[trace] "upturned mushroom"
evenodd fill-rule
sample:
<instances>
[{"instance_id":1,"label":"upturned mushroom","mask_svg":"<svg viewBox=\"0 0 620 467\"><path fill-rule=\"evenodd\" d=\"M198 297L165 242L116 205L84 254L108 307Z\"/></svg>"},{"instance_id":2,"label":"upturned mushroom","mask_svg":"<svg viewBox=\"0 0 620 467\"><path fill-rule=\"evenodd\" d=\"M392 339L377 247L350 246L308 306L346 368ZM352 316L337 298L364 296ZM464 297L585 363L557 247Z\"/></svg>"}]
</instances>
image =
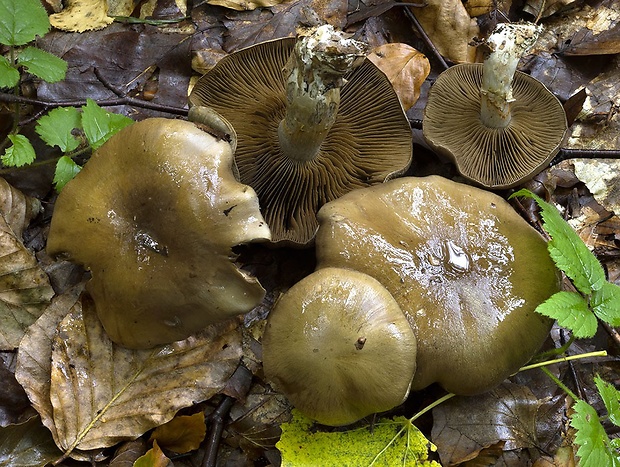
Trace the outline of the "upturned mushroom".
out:
<instances>
[{"instance_id":1,"label":"upturned mushroom","mask_svg":"<svg viewBox=\"0 0 620 467\"><path fill-rule=\"evenodd\" d=\"M436 381L449 392L465 395L483 392L500 383L532 358L545 340L551 327L551 321L535 312L536 307L559 289L559 275L549 255L544 238L515 212L504 199L490 192L435 176L421 178L406 177L350 193L324 206L318 214L320 225L316 240L317 268L347 268L373 276L389 291L408 318L417 338L417 368L411 390L419 390Z\"/></svg>"},{"instance_id":2,"label":"upturned mushroom","mask_svg":"<svg viewBox=\"0 0 620 467\"><path fill-rule=\"evenodd\" d=\"M336 268L323 268L311 274L296 284L281 297L270 314L263 339L263 359L265 374L268 380L274 383L301 412L323 424L334 426L350 424L368 415L389 410L402 403L407 398L416 366L416 339L407 319L392 296L377 280L360 272Z\"/></svg>"},{"instance_id":3,"label":"upturned mushroom","mask_svg":"<svg viewBox=\"0 0 620 467\"><path fill-rule=\"evenodd\" d=\"M93 297L98 315L112 341L130 348L146 348L183 339L212 323L249 311L262 300L265 292L257 280L238 268L232 248L239 244L270 240L270 232L260 213L257 196L251 188L238 182L233 175L233 156L230 143L211 136L191 122L156 118L136 123L120 131L95 152L79 174L67 184L57 199L49 233L47 251L83 265L93 274L86 288Z\"/></svg>"},{"instance_id":4,"label":"upturned mushroom","mask_svg":"<svg viewBox=\"0 0 620 467\"><path fill-rule=\"evenodd\" d=\"M197 82L190 96L190 105L211 107L231 122L238 135L238 149L235 156L241 181L253 187L257 192L263 214L271 230L274 244L305 246L311 242L317 230L316 212L323 204L351 190L379 183L404 172L409 166L412 155L411 129L397 96L385 75L368 60L363 60L367 47L328 25L324 25L301 34L298 40L287 38L258 44L227 56Z\"/></svg>"},{"instance_id":5,"label":"upturned mushroom","mask_svg":"<svg viewBox=\"0 0 620 467\"><path fill-rule=\"evenodd\" d=\"M424 113L423 130L425 139L434 151L452 160L461 174L479 185L494 189L512 188L531 178L544 168L558 152L567 131L566 115L560 102L544 85L531 76L515 70L521 55L532 46L539 31L533 24L501 24L489 38L487 44L491 52L483 64L462 64L454 66L443 72L431 87Z\"/></svg>"}]
</instances>

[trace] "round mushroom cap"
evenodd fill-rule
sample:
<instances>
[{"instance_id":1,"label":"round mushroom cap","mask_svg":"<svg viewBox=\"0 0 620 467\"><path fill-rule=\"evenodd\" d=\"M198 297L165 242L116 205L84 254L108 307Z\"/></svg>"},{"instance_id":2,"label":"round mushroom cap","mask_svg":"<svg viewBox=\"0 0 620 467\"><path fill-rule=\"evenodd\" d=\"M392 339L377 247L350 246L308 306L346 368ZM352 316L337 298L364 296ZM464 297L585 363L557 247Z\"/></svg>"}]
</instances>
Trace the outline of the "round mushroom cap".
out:
<instances>
[{"instance_id":1,"label":"round mushroom cap","mask_svg":"<svg viewBox=\"0 0 620 467\"><path fill-rule=\"evenodd\" d=\"M517 71L514 76L512 92L515 101L511 103L511 121L506 128L491 128L484 125L480 119L481 105L480 92L483 64L458 64L441 73L429 91L428 101L424 113L423 131L425 139L434 151L452 160L461 174L465 177L484 187L497 189L514 187L533 177L546 167L559 150L567 131L566 115L560 102L542 83L527 74Z\"/></svg>"},{"instance_id":2,"label":"round mushroom cap","mask_svg":"<svg viewBox=\"0 0 620 467\"><path fill-rule=\"evenodd\" d=\"M351 190L379 183L403 173L411 163L412 151L411 129L397 96L386 76L368 60L346 77L347 83L343 86L337 118L314 160L307 163L292 160L282 154L278 141L278 127L285 114L287 102L285 66L295 44L295 38L285 38L258 44L226 56L197 82L189 98L192 106L210 106L230 121L238 136L238 146L235 156L241 182L252 186L258 195L263 214L272 232L272 241L277 244L304 246L312 242L318 226L316 214L321 206Z\"/></svg>"},{"instance_id":3,"label":"round mushroom cap","mask_svg":"<svg viewBox=\"0 0 620 467\"><path fill-rule=\"evenodd\" d=\"M325 268L311 274L296 284L279 299L269 316L263 339L263 363L266 377L276 385L301 412L323 424L334 426L350 424L370 414L389 410L402 403L407 397L416 366L416 340L408 321L389 292L375 279L359 272L335 268Z\"/></svg>"},{"instance_id":4,"label":"round mushroom cap","mask_svg":"<svg viewBox=\"0 0 620 467\"><path fill-rule=\"evenodd\" d=\"M256 195L251 188L236 181L232 172L233 155L229 144L212 136L186 121L155 118L136 123L120 131L95 152L79 174L65 186L58 198L52 218L47 247L47 251L83 265L93 273L87 287L94 300L99 317L112 341L131 348L146 348L183 339L212 323L249 311L261 301L265 292L259 282L236 267L231 247L242 243L270 240L269 229L261 216Z\"/></svg>"},{"instance_id":5,"label":"round mushroom cap","mask_svg":"<svg viewBox=\"0 0 620 467\"><path fill-rule=\"evenodd\" d=\"M353 269L374 277L390 292L410 321L417 338L417 368L411 390L419 390L436 381L449 392L466 395L483 392L499 384L531 359L547 337L552 321L535 312L536 307L559 289L559 275L550 257L543 237L515 212L506 201L490 192L435 176L420 178L407 177L350 193L324 206L319 213L320 228L316 240L318 268L340 267Z\"/></svg>"}]
</instances>

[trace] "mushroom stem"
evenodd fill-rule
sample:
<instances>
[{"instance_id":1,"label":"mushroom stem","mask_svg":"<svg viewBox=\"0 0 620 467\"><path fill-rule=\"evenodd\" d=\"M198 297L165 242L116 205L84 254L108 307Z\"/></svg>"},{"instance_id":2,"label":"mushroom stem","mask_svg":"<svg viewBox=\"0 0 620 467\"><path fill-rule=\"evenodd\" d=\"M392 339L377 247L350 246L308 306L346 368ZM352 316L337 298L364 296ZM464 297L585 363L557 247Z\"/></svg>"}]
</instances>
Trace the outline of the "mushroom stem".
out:
<instances>
[{"instance_id":1,"label":"mushroom stem","mask_svg":"<svg viewBox=\"0 0 620 467\"><path fill-rule=\"evenodd\" d=\"M512 93L512 81L520 58L532 47L543 27L528 23L520 23L516 24L504 23L499 25L489 37L486 42L491 51L489 55L485 60L483 66L483 73L481 89L481 120L485 126L493 128L504 128L511 122L511 104L514 100Z\"/></svg>"},{"instance_id":2,"label":"mushroom stem","mask_svg":"<svg viewBox=\"0 0 620 467\"><path fill-rule=\"evenodd\" d=\"M314 158L335 121L340 101L340 89L344 82L344 75L362 62L367 52L367 45L349 38L342 31L337 31L330 25L323 25L310 31L299 38L286 66L287 76L287 107L285 116L278 126L279 143L283 154L296 161L308 161Z\"/></svg>"}]
</instances>

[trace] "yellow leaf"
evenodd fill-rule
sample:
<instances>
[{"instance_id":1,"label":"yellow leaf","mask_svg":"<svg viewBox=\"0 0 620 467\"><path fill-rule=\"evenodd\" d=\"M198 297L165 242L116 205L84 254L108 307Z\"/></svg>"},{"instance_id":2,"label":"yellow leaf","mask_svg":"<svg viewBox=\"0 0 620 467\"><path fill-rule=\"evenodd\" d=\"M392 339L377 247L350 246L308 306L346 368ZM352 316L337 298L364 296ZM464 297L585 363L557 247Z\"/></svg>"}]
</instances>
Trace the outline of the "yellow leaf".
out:
<instances>
[{"instance_id":1,"label":"yellow leaf","mask_svg":"<svg viewBox=\"0 0 620 467\"><path fill-rule=\"evenodd\" d=\"M155 441L153 447L147 453L136 460L133 467L170 467L172 464L171 460L164 454L157 444L157 441Z\"/></svg>"},{"instance_id":2,"label":"yellow leaf","mask_svg":"<svg viewBox=\"0 0 620 467\"><path fill-rule=\"evenodd\" d=\"M280 4L284 0L208 0L207 3L212 5L216 5L239 11L243 11L252 10L262 7L268 7Z\"/></svg>"},{"instance_id":3,"label":"yellow leaf","mask_svg":"<svg viewBox=\"0 0 620 467\"><path fill-rule=\"evenodd\" d=\"M204 415L201 411L190 416L177 416L169 422L155 429L151 435L150 439L156 441L163 447L171 451L182 454L198 449L206 434L206 428Z\"/></svg>"},{"instance_id":4,"label":"yellow leaf","mask_svg":"<svg viewBox=\"0 0 620 467\"><path fill-rule=\"evenodd\" d=\"M101 29L107 26L113 22L113 18L107 15L107 4L106 0L67 0L66 6L62 12L50 15L49 19L52 26L65 31L78 32Z\"/></svg>"}]
</instances>

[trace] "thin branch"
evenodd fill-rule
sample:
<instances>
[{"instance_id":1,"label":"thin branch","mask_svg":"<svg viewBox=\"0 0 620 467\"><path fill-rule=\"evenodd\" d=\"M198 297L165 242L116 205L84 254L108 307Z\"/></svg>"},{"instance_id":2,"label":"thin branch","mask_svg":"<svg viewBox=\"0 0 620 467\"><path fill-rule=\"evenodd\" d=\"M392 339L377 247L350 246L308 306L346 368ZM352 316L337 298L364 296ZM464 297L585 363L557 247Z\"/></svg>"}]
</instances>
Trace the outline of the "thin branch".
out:
<instances>
[{"instance_id":1,"label":"thin branch","mask_svg":"<svg viewBox=\"0 0 620 467\"><path fill-rule=\"evenodd\" d=\"M413 13L409 8L405 8L405 13L408 18L413 24L420 35L422 39L432 52L435 57L439 62L445 71L450 67L424 30L422 26Z\"/></svg>"}]
</instances>

